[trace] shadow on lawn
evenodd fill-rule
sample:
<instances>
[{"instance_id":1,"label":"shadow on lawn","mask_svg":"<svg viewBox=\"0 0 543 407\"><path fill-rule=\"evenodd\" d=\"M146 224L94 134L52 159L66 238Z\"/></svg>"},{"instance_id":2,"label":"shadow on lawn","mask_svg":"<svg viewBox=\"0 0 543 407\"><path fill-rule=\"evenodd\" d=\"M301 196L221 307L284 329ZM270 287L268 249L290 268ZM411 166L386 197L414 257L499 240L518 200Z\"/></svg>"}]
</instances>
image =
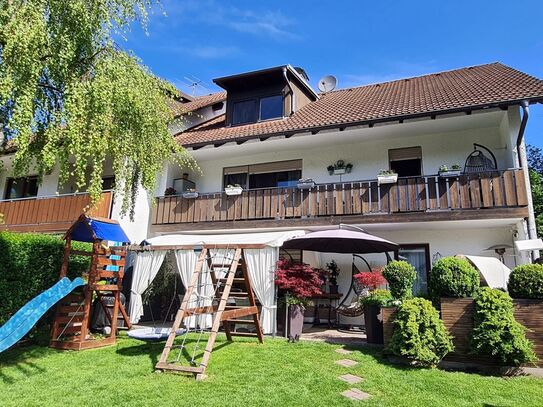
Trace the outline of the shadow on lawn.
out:
<instances>
[{"instance_id":1,"label":"shadow on lawn","mask_svg":"<svg viewBox=\"0 0 543 407\"><path fill-rule=\"evenodd\" d=\"M16 382L16 379L7 375L5 369L8 368L14 368L27 377L35 374L44 373L46 370L30 360L41 358L55 352L55 351L46 347L20 347L4 352L0 357L0 380L5 383L12 384Z\"/></svg>"},{"instance_id":2,"label":"shadow on lawn","mask_svg":"<svg viewBox=\"0 0 543 407\"><path fill-rule=\"evenodd\" d=\"M163 341L158 343L145 343L138 345L120 348L116 349L119 355L131 357L145 355L145 354L149 355L152 370L154 368L159 359L165 344ZM192 339L186 341L185 346L182 350L182 358L179 362L189 364L192 357L192 353L194 345L197 341ZM195 355L194 359L199 360L203 355L203 351L207 342L207 340L200 343L198 350L202 350ZM170 354L177 358L179 349L180 342L175 342ZM232 342L223 342L213 347L213 352L215 352L230 344Z\"/></svg>"}]
</instances>

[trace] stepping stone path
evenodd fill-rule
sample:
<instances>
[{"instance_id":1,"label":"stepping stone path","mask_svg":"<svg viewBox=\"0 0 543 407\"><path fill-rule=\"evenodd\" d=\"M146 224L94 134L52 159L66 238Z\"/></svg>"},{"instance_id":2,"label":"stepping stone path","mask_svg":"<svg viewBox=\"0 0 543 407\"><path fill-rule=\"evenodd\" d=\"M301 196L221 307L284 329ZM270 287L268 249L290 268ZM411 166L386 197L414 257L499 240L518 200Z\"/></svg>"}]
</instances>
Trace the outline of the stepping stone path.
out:
<instances>
[{"instance_id":1,"label":"stepping stone path","mask_svg":"<svg viewBox=\"0 0 543 407\"><path fill-rule=\"evenodd\" d=\"M352 388L341 393L341 395L349 399L358 401L361 400L365 400L370 399L371 395L360 390L356 388Z\"/></svg>"},{"instance_id":2,"label":"stepping stone path","mask_svg":"<svg viewBox=\"0 0 543 407\"><path fill-rule=\"evenodd\" d=\"M341 366L346 367L350 367L354 366L358 364L359 363L355 361L350 359L340 359L342 360L337 360L335 363Z\"/></svg>"},{"instance_id":3,"label":"stepping stone path","mask_svg":"<svg viewBox=\"0 0 543 407\"><path fill-rule=\"evenodd\" d=\"M362 378L355 375L349 374L345 374L338 377L339 379L344 381L348 383L349 384L355 384L360 382L363 380Z\"/></svg>"},{"instance_id":4,"label":"stepping stone path","mask_svg":"<svg viewBox=\"0 0 543 407\"><path fill-rule=\"evenodd\" d=\"M350 354L353 352L342 348L338 348L340 349L336 349L335 351L340 354L347 355L345 354Z\"/></svg>"}]
</instances>

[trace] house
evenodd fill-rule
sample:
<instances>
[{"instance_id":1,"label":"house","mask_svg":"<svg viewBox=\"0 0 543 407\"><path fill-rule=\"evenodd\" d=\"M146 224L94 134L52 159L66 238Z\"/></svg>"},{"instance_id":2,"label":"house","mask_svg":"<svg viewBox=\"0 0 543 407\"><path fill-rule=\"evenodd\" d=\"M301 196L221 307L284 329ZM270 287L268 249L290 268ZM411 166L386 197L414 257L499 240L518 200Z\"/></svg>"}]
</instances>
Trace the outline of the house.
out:
<instances>
[{"instance_id":1,"label":"house","mask_svg":"<svg viewBox=\"0 0 543 407\"><path fill-rule=\"evenodd\" d=\"M441 256L461 254L495 256L492 246L505 247L504 261L510 266L529 261L528 255L515 252L513 241L536 237L523 138L529 104L543 102L543 81L499 63L493 63L359 87L320 92L310 87L305 70L287 65L214 79L223 92L178 102L171 107L180 115L190 112L182 126L172 126L173 137L190 151L202 171L187 172L170 165L158 180L154 207L141 193L136 208L136 222L120 219L129 236L136 242L148 237L178 233L218 234L334 227L341 223L355 225L401 245L400 255L409 260L418 269L417 290L424 291L431 262ZM0 175L0 190L4 193L0 208L7 220L3 228L49 232L64 230L89 199L84 194L73 194L70 184L58 190L58 173L52 172L40 186L31 176L22 181L9 178L9 156L3 156L7 170ZM330 254L289 253L315 265L324 265L334 258L344 271L340 276L340 291L345 292L350 276L351 256ZM106 171L104 175L104 200L94 211L97 216L119 218L118 206L108 187L114 174ZM398 176L387 179L378 180L379 170L391 170ZM438 174L444 165L451 169L457 163L461 173ZM368 256L371 265L380 265L384 260L376 256ZM177 190L174 195L163 196L169 186ZM225 187L238 185L226 194Z\"/></svg>"}]
</instances>

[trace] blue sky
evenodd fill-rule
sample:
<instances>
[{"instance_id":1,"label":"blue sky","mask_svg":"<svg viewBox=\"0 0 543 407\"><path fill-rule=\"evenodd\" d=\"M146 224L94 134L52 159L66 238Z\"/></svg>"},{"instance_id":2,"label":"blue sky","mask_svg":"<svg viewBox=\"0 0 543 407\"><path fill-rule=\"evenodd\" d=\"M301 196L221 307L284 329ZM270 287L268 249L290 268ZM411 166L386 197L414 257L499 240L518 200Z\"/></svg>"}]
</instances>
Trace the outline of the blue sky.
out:
<instances>
[{"instance_id":1,"label":"blue sky","mask_svg":"<svg viewBox=\"0 0 543 407\"><path fill-rule=\"evenodd\" d=\"M156 8L150 17L146 34L136 25L121 45L135 52L154 73L172 82L182 90L190 94L185 77L195 77L204 81L204 87L198 86L197 95L218 90L211 80L216 77L288 63L305 69L314 87L320 77L331 73L338 78L338 87L348 87L497 61L543 79L543 37L541 29L543 0L508 1L504 0L416 1L288 1L162 0L162 9ZM532 105L526 136L529 143L543 147L543 105Z\"/></svg>"}]
</instances>

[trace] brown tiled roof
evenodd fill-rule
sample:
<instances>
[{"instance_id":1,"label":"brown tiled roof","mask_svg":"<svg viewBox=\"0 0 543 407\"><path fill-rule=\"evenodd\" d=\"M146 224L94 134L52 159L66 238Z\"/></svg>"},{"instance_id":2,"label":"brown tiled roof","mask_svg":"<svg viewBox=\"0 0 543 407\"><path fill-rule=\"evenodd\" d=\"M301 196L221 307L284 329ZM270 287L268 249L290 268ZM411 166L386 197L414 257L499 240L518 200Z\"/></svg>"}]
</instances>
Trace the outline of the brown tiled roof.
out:
<instances>
[{"instance_id":1,"label":"brown tiled roof","mask_svg":"<svg viewBox=\"0 0 543 407\"><path fill-rule=\"evenodd\" d=\"M288 118L239 126L225 127L223 116L177 135L178 142L186 146L196 146L235 140L293 133L306 130L357 124L370 124L374 122L385 121L471 109L494 106L503 106L517 103L522 100L543 101L543 81L499 63L482 65L382 83L334 91L321 95L320 99L307 105Z\"/></svg>"},{"instance_id":2,"label":"brown tiled roof","mask_svg":"<svg viewBox=\"0 0 543 407\"><path fill-rule=\"evenodd\" d=\"M193 101L185 103L176 103L171 106L175 116L181 115L185 113L192 112L206 106L208 106L218 102L226 100L226 92L218 92L213 94L202 96L196 97Z\"/></svg>"}]
</instances>

